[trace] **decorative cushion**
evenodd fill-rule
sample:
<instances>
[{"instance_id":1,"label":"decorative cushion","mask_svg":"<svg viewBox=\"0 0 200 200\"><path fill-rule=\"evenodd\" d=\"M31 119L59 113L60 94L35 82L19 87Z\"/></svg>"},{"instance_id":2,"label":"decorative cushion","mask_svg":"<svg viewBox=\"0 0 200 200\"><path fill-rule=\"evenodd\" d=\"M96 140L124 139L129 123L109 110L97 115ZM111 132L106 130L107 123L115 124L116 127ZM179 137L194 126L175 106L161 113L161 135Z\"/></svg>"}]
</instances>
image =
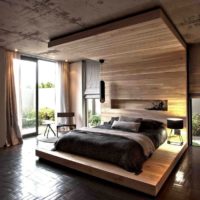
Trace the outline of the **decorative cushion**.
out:
<instances>
[{"instance_id":1,"label":"decorative cushion","mask_svg":"<svg viewBox=\"0 0 200 200\"><path fill-rule=\"evenodd\" d=\"M114 121L112 125L112 128L117 129L123 130L125 131L138 132L140 125L140 123L138 122L134 122L118 121Z\"/></svg>"},{"instance_id":2,"label":"decorative cushion","mask_svg":"<svg viewBox=\"0 0 200 200\"><path fill-rule=\"evenodd\" d=\"M125 116L120 116L119 119L119 121L134 122L141 122L142 120L142 118L129 117Z\"/></svg>"}]
</instances>

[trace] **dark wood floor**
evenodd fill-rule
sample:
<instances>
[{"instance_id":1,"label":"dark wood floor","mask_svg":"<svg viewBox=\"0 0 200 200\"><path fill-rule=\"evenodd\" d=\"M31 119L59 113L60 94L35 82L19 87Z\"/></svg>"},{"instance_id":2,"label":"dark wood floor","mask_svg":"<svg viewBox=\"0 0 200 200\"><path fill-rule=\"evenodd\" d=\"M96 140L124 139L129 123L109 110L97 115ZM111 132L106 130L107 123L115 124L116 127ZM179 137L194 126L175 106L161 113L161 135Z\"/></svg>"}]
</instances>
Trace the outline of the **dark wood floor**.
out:
<instances>
[{"instance_id":1,"label":"dark wood floor","mask_svg":"<svg viewBox=\"0 0 200 200\"><path fill-rule=\"evenodd\" d=\"M39 160L35 156L34 150L36 145L35 139L25 139L23 145L10 148L4 150L0 150L0 200L4 200L14 199L18 200L25 199L44 199L46 200L51 199L82 200L134 200L148 200L152 199L161 200L200 200L200 148L197 147L189 148L177 166L156 198L104 181L54 164Z\"/></svg>"}]
</instances>

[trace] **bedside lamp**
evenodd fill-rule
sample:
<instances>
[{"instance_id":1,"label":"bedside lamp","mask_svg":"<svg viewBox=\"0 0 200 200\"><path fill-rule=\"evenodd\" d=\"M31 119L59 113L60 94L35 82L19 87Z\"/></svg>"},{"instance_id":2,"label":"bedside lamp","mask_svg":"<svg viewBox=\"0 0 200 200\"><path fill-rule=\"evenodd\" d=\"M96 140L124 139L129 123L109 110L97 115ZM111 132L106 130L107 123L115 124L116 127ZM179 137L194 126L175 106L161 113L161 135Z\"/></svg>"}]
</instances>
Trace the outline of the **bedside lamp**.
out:
<instances>
[{"instance_id":1,"label":"bedside lamp","mask_svg":"<svg viewBox=\"0 0 200 200\"><path fill-rule=\"evenodd\" d=\"M172 143L176 143L180 145L184 144L183 143L183 140L181 134L181 130L179 129L183 129L183 119L179 118L168 118L167 121L167 128L170 128L171 130L170 135L169 135L167 143L169 144ZM179 137L180 142L173 142L169 140L174 136L172 135L173 131L174 129L174 135L180 136Z\"/></svg>"}]
</instances>

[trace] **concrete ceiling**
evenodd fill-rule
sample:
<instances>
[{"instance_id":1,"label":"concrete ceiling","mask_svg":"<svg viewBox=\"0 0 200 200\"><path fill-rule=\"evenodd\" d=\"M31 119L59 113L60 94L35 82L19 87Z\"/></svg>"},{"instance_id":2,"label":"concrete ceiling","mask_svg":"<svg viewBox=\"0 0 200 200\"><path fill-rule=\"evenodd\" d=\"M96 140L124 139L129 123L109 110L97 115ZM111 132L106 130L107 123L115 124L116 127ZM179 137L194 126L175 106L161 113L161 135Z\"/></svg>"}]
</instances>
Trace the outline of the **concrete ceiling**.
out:
<instances>
[{"instance_id":1,"label":"concrete ceiling","mask_svg":"<svg viewBox=\"0 0 200 200\"><path fill-rule=\"evenodd\" d=\"M32 55L54 59L71 59L64 56L59 56L60 52L59 48L53 49L55 48L48 49L48 41L54 38L79 31L111 21L153 8L160 7L164 10L184 39L188 44L200 43L200 0L124 0L126 1L118 0L20 0L16 1L12 0L0 0L0 46L13 50L17 48L20 52Z\"/></svg>"}]
</instances>

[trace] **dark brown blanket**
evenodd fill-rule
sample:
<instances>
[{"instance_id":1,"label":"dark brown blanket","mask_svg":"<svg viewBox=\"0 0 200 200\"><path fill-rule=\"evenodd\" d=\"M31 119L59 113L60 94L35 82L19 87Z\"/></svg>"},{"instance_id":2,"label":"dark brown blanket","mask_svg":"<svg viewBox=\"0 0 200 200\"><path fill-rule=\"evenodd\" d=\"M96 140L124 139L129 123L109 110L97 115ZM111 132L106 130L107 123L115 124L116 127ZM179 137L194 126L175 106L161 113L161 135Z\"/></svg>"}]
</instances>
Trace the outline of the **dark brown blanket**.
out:
<instances>
[{"instance_id":1,"label":"dark brown blanket","mask_svg":"<svg viewBox=\"0 0 200 200\"><path fill-rule=\"evenodd\" d=\"M59 139L55 145L55 150L60 151L76 154L98 160L105 161L115 164L123 168L128 171L138 174L142 171L142 167L143 163L147 158L144 154L143 148L136 141L120 136L111 135L107 135L99 133L88 132L88 131L75 130L65 135L60 139Z\"/></svg>"}]
</instances>

